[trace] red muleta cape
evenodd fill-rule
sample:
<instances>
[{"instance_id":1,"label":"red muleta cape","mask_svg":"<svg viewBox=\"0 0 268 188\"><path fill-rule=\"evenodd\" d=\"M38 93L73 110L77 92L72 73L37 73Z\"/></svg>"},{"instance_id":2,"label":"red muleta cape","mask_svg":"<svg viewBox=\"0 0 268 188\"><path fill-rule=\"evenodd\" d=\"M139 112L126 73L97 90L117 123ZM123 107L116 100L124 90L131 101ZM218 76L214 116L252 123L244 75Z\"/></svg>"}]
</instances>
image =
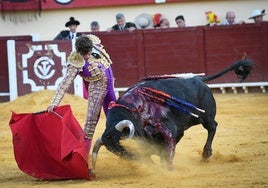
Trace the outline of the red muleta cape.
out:
<instances>
[{"instance_id":1,"label":"red muleta cape","mask_svg":"<svg viewBox=\"0 0 268 188\"><path fill-rule=\"evenodd\" d=\"M79 123L75 118L72 112L70 105L65 105L56 108L54 113L47 113L46 111L37 113L27 113L17 114L13 112L9 124L12 132L13 140L14 153L17 164L20 169L27 174L34 177L47 180L68 179L91 179L88 168L87 155L85 151L84 133Z\"/></svg>"}]
</instances>

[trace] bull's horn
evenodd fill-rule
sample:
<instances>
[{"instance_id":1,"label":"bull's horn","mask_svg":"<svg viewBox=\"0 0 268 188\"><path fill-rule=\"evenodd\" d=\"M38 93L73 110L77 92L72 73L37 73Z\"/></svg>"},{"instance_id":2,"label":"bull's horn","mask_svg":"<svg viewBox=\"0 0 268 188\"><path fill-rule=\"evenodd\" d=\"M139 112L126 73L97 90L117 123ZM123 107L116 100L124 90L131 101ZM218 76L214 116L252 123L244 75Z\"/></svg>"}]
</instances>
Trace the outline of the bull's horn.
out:
<instances>
[{"instance_id":1,"label":"bull's horn","mask_svg":"<svg viewBox=\"0 0 268 188\"><path fill-rule=\"evenodd\" d=\"M92 154L92 166L93 170L95 170L97 157L98 153L100 148L103 144L101 137L99 137L96 141L94 145L94 146Z\"/></svg>"},{"instance_id":2,"label":"bull's horn","mask_svg":"<svg viewBox=\"0 0 268 188\"><path fill-rule=\"evenodd\" d=\"M128 120L123 120L121 121L115 125L115 127L117 130L121 132L124 128L128 127L130 129L129 138L133 138L135 131L134 126L132 122Z\"/></svg>"}]
</instances>

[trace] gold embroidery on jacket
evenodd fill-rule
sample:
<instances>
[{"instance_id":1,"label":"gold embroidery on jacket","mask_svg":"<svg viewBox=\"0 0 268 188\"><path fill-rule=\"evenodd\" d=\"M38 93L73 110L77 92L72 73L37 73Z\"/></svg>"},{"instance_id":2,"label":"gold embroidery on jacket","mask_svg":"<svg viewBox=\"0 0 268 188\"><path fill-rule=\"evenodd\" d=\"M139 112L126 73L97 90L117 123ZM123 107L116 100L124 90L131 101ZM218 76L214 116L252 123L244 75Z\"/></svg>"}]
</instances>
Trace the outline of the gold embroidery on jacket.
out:
<instances>
[{"instance_id":1,"label":"gold embroidery on jacket","mask_svg":"<svg viewBox=\"0 0 268 188\"><path fill-rule=\"evenodd\" d=\"M57 107L60 103L66 91L72 83L78 72L78 69L72 66L68 66L70 67L67 67L67 71L66 75L63 79L61 83L59 85L57 89L53 98L52 97L51 105L56 105Z\"/></svg>"},{"instance_id":2,"label":"gold embroidery on jacket","mask_svg":"<svg viewBox=\"0 0 268 188\"><path fill-rule=\"evenodd\" d=\"M81 68L83 67L85 62L84 59L81 54L76 52L73 52L68 56L67 61L67 65L69 65L69 64L77 68Z\"/></svg>"}]
</instances>

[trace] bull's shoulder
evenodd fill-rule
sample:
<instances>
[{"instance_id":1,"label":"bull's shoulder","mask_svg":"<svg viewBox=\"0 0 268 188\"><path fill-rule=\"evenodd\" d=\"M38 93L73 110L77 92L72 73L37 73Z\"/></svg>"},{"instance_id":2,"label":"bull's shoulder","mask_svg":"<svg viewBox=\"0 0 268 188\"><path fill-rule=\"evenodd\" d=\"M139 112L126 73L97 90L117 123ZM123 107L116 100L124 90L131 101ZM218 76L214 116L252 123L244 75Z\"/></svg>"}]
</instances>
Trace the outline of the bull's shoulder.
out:
<instances>
[{"instance_id":1,"label":"bull's shoulder","mask_svg":"<svg viewBox=\"0 0 268 188\"><path fill-rule=\"evenodd\" d=\"M182 87L187 87L191 88L196 87L201 87L206 86L206 83L203 82L199 77L183 78L177 77L171 77L173 78L157 79L144 80L135 85L135 88L144 87L144 86L149 87L153 87L157 89L165 89L163 90L170 89L175 89L175 90Z\"/></svg>"}]
</instances>

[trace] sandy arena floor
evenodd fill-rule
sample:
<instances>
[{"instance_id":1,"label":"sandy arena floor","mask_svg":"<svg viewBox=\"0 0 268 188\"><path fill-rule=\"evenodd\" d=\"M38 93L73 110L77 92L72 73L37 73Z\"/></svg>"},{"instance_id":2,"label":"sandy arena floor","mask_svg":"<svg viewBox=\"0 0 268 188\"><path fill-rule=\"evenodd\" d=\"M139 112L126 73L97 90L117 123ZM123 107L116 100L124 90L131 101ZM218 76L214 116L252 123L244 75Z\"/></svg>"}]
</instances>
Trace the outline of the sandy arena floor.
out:
<instances>
[{"instance_id":1,"label":"sandy arena floor","mask_svg":"<svg viewBox=\"0 0 268 188\"><path fill-rule=\"evenodd\" d=\"M205 163L201 160L201 152L206 139L207 133L200 125L191 128L185 132L185 135L177 146L174 162L175 170L170 172L160 166L158 156L151 157L156 164L150 164L143 161L136 161L132 162L124 160L107 151L103 146L100 151L98 157L96 171L97 178L93 181L79 180L53 181L41 181L31 177L20 171L14 158L13 151L11 132L8 124L11 116L11 110L17 113L26 112L34 112L45 110L51 99L54 93L53 91L42 91L20 97L14 101L0 104L0 187L18 188L39 187L46 188L63 187L93 188L107 187L111 188L116 187L136 188L149 187L157 188L194 187L208 187L212 188L227 187L268 187L268 94L214 94L217 104L217 115L216 119L219 124L218 129L213 144L213 155L209 162ZM62 104L71 104L74 114L82 126L84 123L87 103L84 99L71 95L66 95L63 100ZM95 141L99 135L100 136L104 129L105 119L103 113L94 138ZM128 140L123 143L138 152L141 152L140 146L133 141ZM143 148L143 153L147 150Z\"/></svg>"}]
</instances>

